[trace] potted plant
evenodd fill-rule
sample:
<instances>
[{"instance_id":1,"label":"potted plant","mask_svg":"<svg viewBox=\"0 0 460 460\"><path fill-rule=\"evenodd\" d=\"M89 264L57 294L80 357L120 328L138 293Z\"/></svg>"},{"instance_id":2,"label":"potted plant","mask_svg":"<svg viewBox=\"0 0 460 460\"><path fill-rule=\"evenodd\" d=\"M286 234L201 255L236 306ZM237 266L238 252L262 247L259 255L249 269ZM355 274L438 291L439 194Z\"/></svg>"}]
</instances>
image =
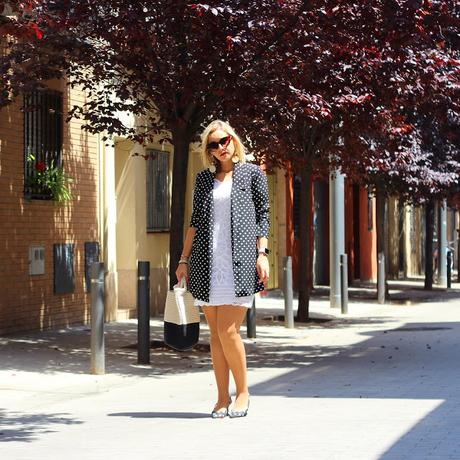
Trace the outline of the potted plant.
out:
<instances>
[{"instance_id":1,"label":"potted plant","mask_svg":"<svg viewBox=\"0 0 460 460\"><path fill-rule=\"evenodd\" d=\"M35 189L39 189L41 193L50 195L53 200L60 202L68 201L72 199L70 185L73 181L73 179L67 176L62 166L57 166L52 159L49 165L42 161L36 161L36 157L30 153L27 157L27 162L31 163L34 170L32 175L27 182L28 186Z\"/></svg>"}]
</instances>

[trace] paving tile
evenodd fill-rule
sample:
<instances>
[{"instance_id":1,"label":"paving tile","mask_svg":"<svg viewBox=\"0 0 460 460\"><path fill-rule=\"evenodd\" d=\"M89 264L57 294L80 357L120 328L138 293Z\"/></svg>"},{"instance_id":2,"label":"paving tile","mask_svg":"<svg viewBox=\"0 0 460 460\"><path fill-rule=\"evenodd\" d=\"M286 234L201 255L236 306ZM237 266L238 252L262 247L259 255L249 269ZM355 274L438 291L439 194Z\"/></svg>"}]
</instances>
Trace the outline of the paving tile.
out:
<instances>
[{"instance_id":1,"label":"paving tile","mask_svg":"<svg viewBox=\"0 0 460 460\"><path fill-rule=\"evenodd\" d=\"M458 298L433 300L405 307L351 302L349 315L344 317L335 309L330 309L325 301L312 300L311 315L333 318L331 322L287 330L280 324L260 318L283 313L282 300L266 298L258 300L257 339L244 339L248 355L251 404L248 417L238 420L212 420L208 415L215 401L215 383L208 353L196 351L181 354L164 349L151 350L151 365L139 367L135 350L123 347L136 342L137 324L132 320L106 325L106 376L89 375L89 329L83 326L64 330L0 337L0 457L10 460L61 460L64 452L65 460L115 460L155 458L176 460L185 456L202 460L234 458L255 459L374 460L460 460L460 373L458 364L460 333ZM161 319L151 319L152 338L162 339ZM206 343L210 335L203 323L201 342Z\"/></svg>"}]
</instances>

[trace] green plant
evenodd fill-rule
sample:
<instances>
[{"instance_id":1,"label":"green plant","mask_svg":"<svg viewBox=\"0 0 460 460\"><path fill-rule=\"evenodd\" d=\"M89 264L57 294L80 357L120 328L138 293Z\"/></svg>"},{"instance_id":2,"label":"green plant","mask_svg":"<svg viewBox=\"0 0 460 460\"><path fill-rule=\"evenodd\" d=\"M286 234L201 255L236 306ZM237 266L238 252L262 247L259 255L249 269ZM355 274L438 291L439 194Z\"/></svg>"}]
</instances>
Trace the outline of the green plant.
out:
<instances>
[{"instance_id":1,"label":"green plant","mask_svg":"<svg viewBox=\"0 0 460 460\"><path fill-rule=\"evenodd\" d=\"M64 171L63 167L56 166L53 159L48 166L45 162L39 161L37 163L35 155L29 154L27 158L27 161L32 164L34 170L33 174L29 179L27 185L40 188L45 193L50 193L53 200L60 202L68 201L72 199L71 191L69 185L74 181Z\"/></svg>"}]
</instances>

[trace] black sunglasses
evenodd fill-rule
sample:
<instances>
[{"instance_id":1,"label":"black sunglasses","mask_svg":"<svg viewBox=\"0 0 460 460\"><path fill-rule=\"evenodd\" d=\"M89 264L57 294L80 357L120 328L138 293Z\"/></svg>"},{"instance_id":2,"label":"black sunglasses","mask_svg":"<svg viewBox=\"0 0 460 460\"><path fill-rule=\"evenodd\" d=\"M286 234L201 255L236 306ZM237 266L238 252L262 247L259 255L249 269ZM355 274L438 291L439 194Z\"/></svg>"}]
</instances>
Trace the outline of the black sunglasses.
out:
<instances>
[{"instance_id":1,"label":"black sunglasses","mask_svg":"<svg viewBox=\"0 0 460 460\"><path fill-rule=\"evenodd\" d=\"M218 149L219 145L223 146L224 148L227 147L232 139L232 137L233 136L229 135L222 138L218 141L216 141L208 143L207 148L207 149L211 150Z\"/></svg>"}]
</instances>

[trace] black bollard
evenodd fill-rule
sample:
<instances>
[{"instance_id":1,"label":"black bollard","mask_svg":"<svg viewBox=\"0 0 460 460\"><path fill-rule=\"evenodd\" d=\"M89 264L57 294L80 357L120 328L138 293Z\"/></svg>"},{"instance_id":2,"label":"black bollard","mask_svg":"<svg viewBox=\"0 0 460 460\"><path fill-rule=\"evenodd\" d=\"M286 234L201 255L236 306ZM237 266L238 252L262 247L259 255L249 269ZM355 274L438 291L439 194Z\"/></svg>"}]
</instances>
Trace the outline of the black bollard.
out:
<instances>
[{"instance_id":1,"label":"black bollard","mask_svg":"<svg viewBox=\"0 0 460 460\"><path fill-rule=\"evenodd\" d=\"M341 278L340 276L341 286L341 314L348 314L348 271L347 254L340 254L340 272Z\"/></svg>"},{"instance_id":2,"label":"black bollard","mask_svg":"<svg viewBox=\"0 0 460 460\"><path fill-rule=\"evenodd\" d=\"M250 338L256 338L256 313L255 296L253 302L251 309L250 307L247 312L246 322L247 328L247 337Z\"/></svg>"},{"instance_id":3,"label":"black bollard","mask_svg":"<svg viewBox=\"0 0 460 460\"><path fill-rule=\"evenodd\" d=\"M138 317L138 364L150 364L150 283L149 279L150 271L150 261L138 261L137 309Z\"/></svg>"},{"instance_id":4,"label":"black bollard","mask_svg":"<svg viewBox=\"0 0 460 460\"><path fill-rule=\"evenodd\" d=\"M447 288L451 288L452 267L452 251L449 250L447 253Z\"/></svg>"},{"instance_id":5,"label":"black bollard","mask_svg":"<svg viewBox=\"0 0 460 460\"><path fill-rule=\"evenodd\" d=\"M105 355L104 332L105 300L104 285L104 264L101 262L96 262L91 265L90 271L91 289L91 373L98 375L105 374Z\"/></svg>"}]
</instances>

